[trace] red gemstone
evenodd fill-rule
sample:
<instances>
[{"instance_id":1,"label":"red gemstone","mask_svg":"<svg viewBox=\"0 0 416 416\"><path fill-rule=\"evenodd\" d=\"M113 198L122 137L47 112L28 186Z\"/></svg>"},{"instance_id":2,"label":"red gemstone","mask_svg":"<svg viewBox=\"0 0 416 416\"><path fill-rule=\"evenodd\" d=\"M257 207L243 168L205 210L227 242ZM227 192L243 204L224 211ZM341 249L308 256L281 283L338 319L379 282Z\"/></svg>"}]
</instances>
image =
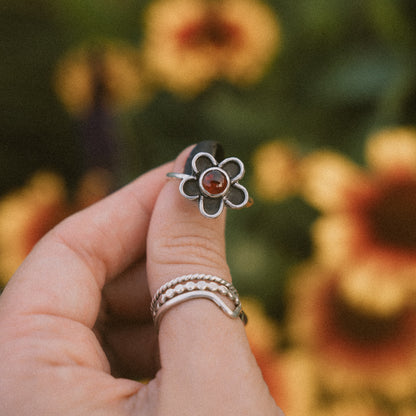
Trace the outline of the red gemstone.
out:
<instances>
[{"instance_id":1,"label":"red gemstone","mask_svg":"<svg viewBox=\"0 0 416 416\"><path fill-rule=\"evenodd\" d=\"M226 189L228 185L228 180L225 174L219 170L210 170L203 176L201 184L205 191L212 195L219 195L223 193Z\"/></svg>"}]
</instances>

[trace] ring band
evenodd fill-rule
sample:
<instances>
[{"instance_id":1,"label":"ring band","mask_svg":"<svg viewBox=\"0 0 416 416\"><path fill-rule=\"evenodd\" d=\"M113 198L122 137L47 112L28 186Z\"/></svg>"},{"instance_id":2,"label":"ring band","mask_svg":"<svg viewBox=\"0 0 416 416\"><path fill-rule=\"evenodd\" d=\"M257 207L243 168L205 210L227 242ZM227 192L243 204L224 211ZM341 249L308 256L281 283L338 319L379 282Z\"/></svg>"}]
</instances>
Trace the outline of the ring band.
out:
<instances>
[{"instance_id":1,"label":"ring band","mask_svg":"<svg viewBox=\"0 0 416 416\"><path fill-rule=\"evenodd\" d=\"M238 182L245 174L244 165L241 160L235 157L229 157L218 162L219 158L218 146L214 146L211 142L202 142L193 149L185 165L184 173L168 172L167 177L180 179L179 191L186 199L198 201L200 213L208 218L215 218L219 216L225 207L233 209L239 209L249 205L250 198L247 189ZM204 150L211 149L211 152Z\"/></svg>"},{"instance_id":2,"label":"ring band","mask_svg":"<svg viewBox=\"0 0 416 416\"><path fill-rule=\"evenodd\" d=\"M171 178L184 179L188 177L189 175L182 173L169 172L165 175Z\"/></svg>"},{"instance_id":3,"label":"ring band","mask_svg":"<svg viewBox=\"0 0 416 416\"><path fill-rule=\"evenodd\" d=\"M230 283L216 276L200 274L193 274L189 275L184 275L170 281L161 287L155 294L152 300L150 308L155 325L158 329L161 319L168 310L177 305L192 299L207 299L213 302L230 318L235 319L240 318L245 325L247 322L247 317L243 310L238 293L234 286ZM234 309L230 308L225 302L225 298L234 303Z\"/></svg>"}]
</instances>

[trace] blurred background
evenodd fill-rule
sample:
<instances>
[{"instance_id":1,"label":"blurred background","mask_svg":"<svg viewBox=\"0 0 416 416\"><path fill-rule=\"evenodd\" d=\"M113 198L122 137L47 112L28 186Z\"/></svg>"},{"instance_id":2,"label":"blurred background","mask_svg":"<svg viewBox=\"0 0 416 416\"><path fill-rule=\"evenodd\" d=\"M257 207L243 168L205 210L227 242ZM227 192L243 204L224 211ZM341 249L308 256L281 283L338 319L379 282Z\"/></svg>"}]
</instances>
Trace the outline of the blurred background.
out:
<instances>
[{"instance_id":1,"label":"blurred background","mask_svg":"<svg viewBox=\"0 0 416 416\"><path fill-rule=\"evenodd\" d=\"M227 156L237 156L246 163L244 182L254 200L253 207L229 213L227 230L228 256L235 284L245 300L250 322L246 331L272 393L287 415L386 416L416 416L416 314L414 297L416 277L416 6L412 0L325 1L237 0L0 0L0 282L3 287L37 240L62 219L96 201L151 168L173 158L186 146L204 139L222 142Z\"/></svg>"}]
</instances>

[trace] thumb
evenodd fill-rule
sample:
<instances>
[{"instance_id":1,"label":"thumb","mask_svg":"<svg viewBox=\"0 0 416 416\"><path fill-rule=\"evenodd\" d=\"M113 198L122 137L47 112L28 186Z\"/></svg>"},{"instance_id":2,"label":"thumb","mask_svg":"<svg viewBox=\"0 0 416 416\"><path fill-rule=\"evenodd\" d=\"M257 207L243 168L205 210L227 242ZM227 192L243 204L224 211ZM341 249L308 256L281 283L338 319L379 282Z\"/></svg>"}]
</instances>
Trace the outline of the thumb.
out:
<instances>
[{"instance_id":1,"label":"thumb","mask_svg":"<svg viewBox=\"0 0 416 416\"><path fill-rule=\"evenodd\" d=\"M147 249L147 269L149 277L149 287L152 294L164 283L179 276L194 273L199 273L216 275L230 281L230 275L225 256L225 239L224 235L225 223L225 211L216 218L206 218L200 213L196 202L185 199L179 192L179 181L171 178L166 184L160 193L153 212L148 234ZM192 146L181 153L175 161L173 171L183 173L185 165L189 165L188 161ZM196 153L206 141L193 148L192 154Z\"/></svg>"},{"instance_id":2,"label":"thumb","mask_svg":"<svg viewBox=\"0 0 416 416\"><path fill-rule=\"evenodd\" d=\"M256 402L266 394L268 403L270 398L259 370L249 348L243 325L240 319L230 319L215 304L204 299L193 299L170 308L163 317L160 326L159 339L161 366L161 405L170 415L173 408L172 403L181 403L181 415L196 414L227 414L235 411L236 403L246 410L250 409L254 411L243 414L256 414ZM226 262L224 229L225 225L225 212L214 218L207 218L201 215L196 202L185 199L179 192L179 181L169 180L159 194L152 216L148 234L147 259L149 286L152 296L161 285L179 276L196 273L213 275L231 281L229 269ZM187 148L177 159L174 166L175 172L184 172L185 163L191 149ZM198 144L191 154L196 154L199 148Z\"/></svg>"}]
</instances>

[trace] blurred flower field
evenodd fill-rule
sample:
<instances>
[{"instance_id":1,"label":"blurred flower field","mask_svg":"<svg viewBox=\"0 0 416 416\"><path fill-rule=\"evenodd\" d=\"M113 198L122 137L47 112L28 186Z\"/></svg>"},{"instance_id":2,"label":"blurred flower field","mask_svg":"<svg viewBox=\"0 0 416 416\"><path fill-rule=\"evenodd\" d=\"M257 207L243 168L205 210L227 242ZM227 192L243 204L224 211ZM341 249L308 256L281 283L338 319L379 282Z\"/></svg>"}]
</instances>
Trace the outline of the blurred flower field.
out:
<instances>
[{"instance_id":1,"label":"blurred flower field","mask_svg":"<svg viewBox=\"0 0 416 416\"><path fill-rule=\"evenodd\" d=\"M246 332L272 394L287 416L416 416L416 157L416 4L410 0L325 1L241 0L41 0L1 0L0 11L0 280L2 288L39 238L64 218L90 205L147 170L175 157L185 146L203 140L217 140L224 145L227 156L237 156L246 162L245 182L255 202L251 208L228 214L227 239L230 268L250 319Z\"/></svg>"}]
</instances>

